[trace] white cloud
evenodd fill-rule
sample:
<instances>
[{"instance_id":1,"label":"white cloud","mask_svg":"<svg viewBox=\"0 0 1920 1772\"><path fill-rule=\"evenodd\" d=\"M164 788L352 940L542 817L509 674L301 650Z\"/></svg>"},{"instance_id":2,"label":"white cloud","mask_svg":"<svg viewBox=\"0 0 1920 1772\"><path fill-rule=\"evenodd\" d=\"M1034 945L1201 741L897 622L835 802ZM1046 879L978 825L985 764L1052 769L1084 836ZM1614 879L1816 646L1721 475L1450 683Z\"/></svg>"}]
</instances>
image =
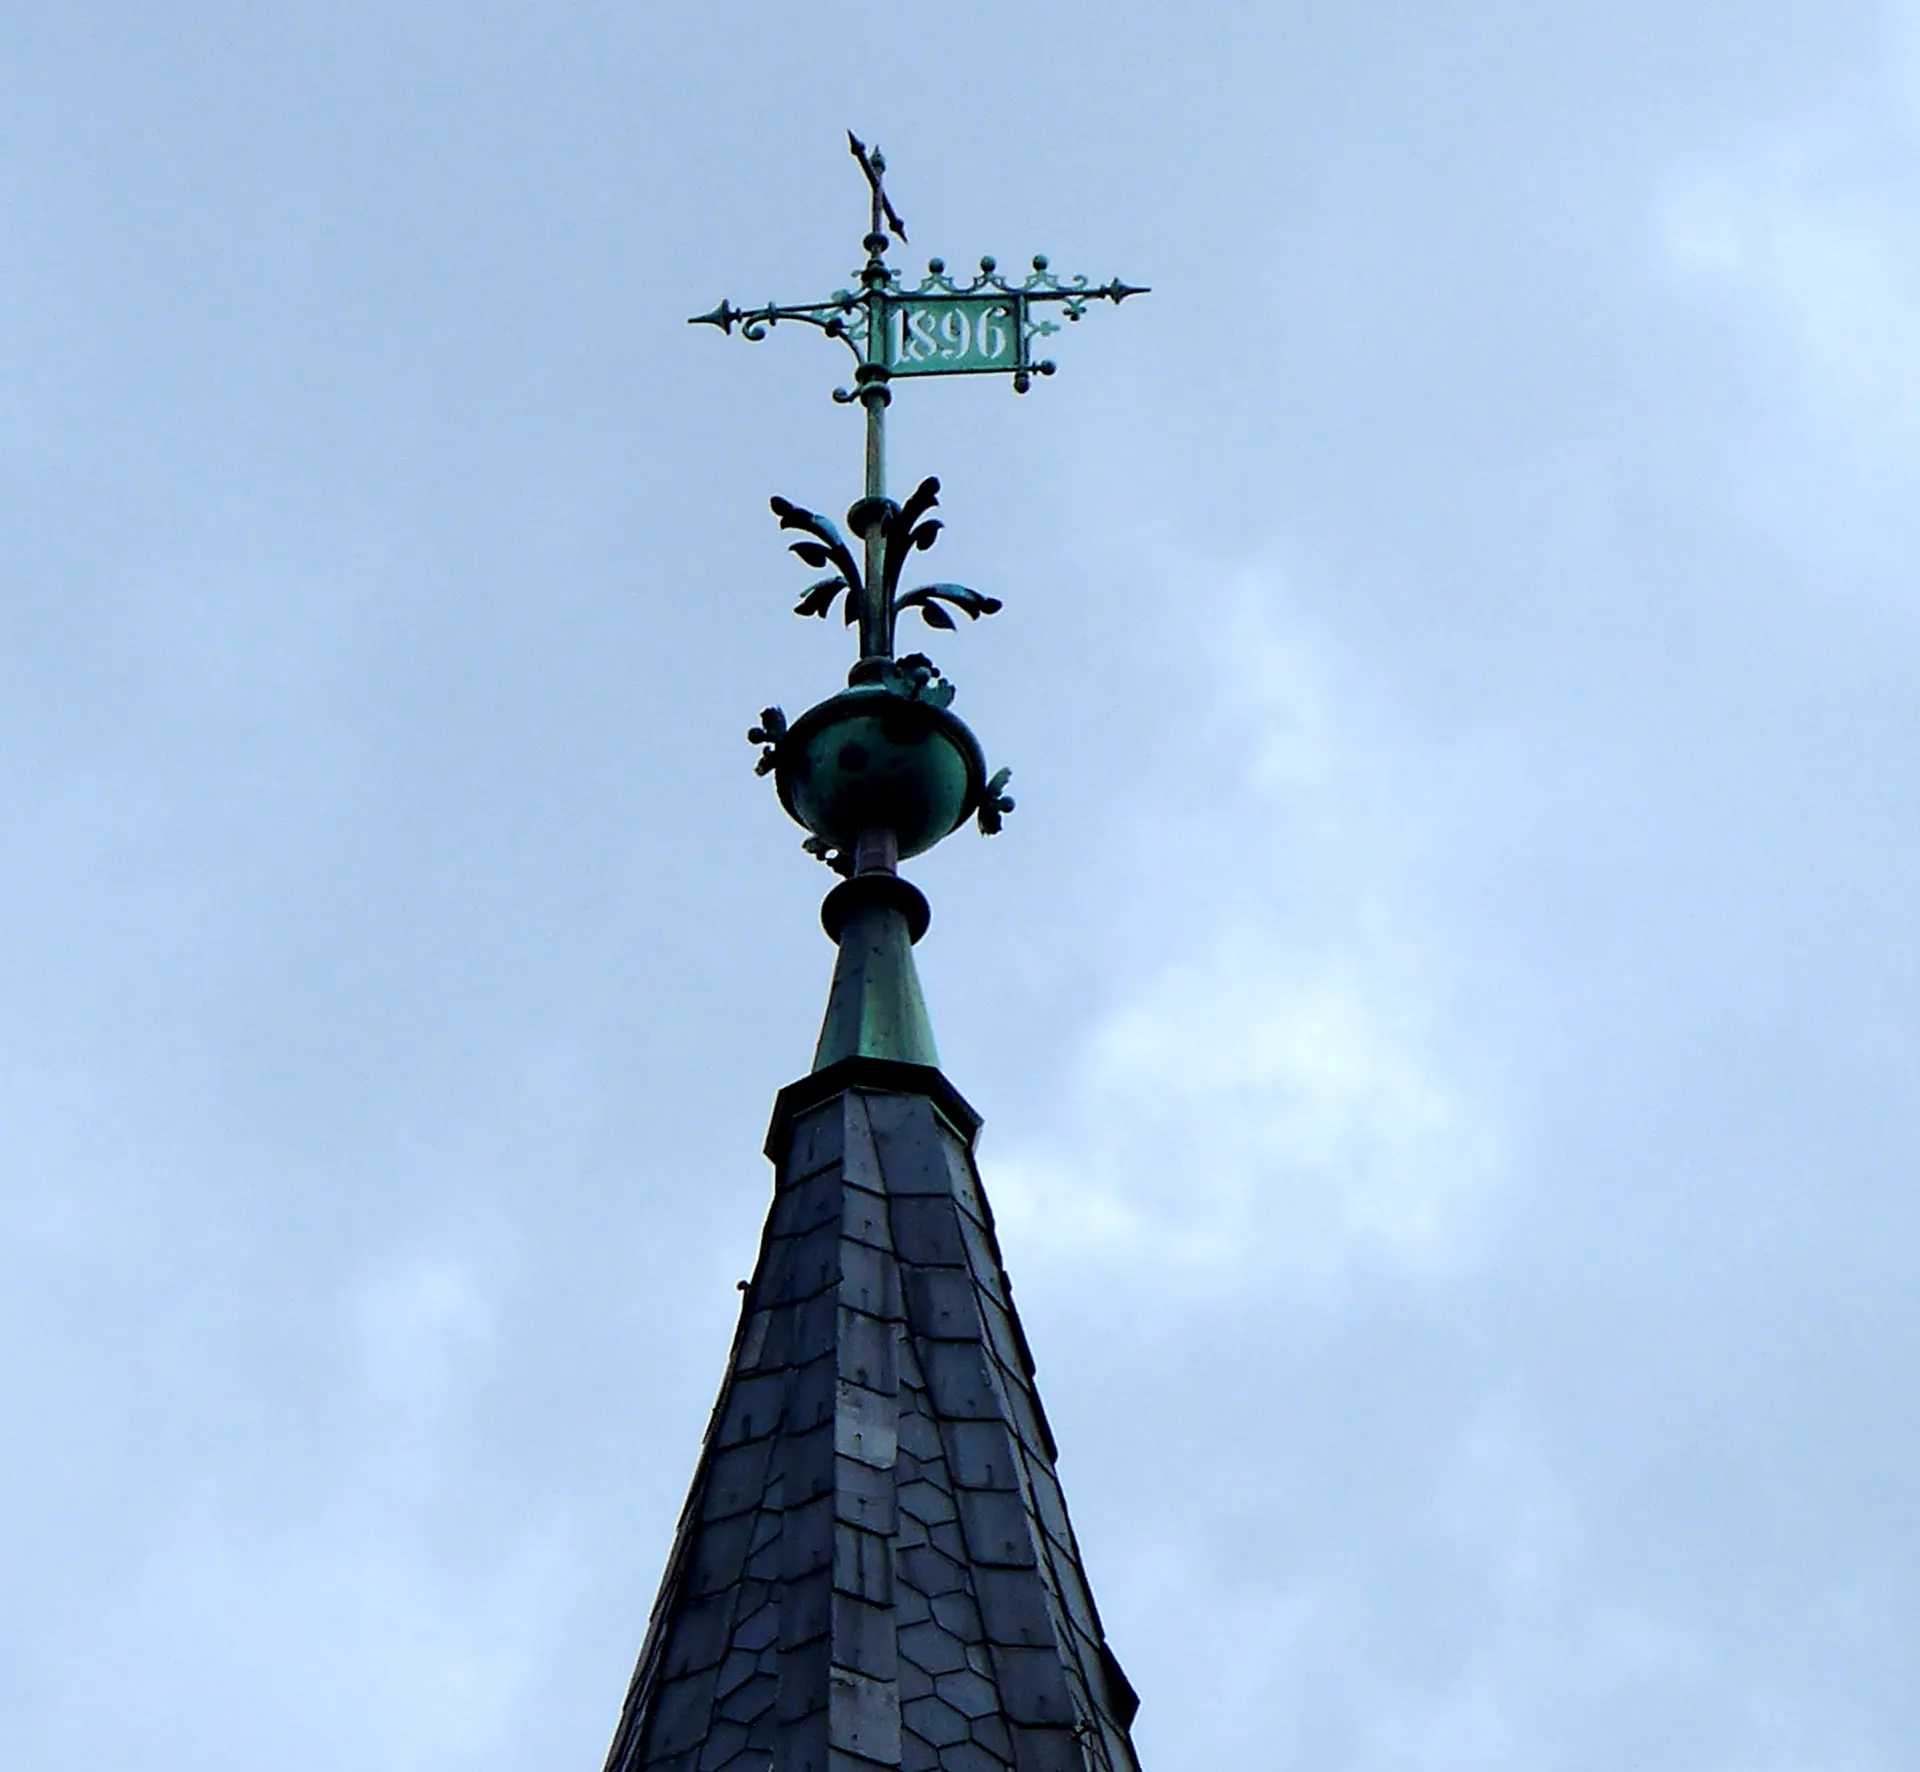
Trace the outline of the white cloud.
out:
<instances>
[{"instance_id":1,"label":"white cloud","mask_svg":"<svg viewBox=\"0 0 1920 1772\"><path fill-rule=\"evenodd\" d=\"M1784 347L1800 397L1813 418L1842 432L1850 447L1907 459L1920 449L1920 238L1912 220L1912 189L1904 174L1914 142L1877 140L1872 120L1791 134L1674 178L1656 201L1656 234L1662 259L1681 278L1728 300L1765 339Z\"/></svg>"},{"instance_id":2,"label":"white cloud","mask_svg":"<svg viewBox=\"0 0 1920 1772\"><path fill-rule=\"evenodd\" d=\"M1249 1277L1278 1265L1298 1276L1330 1276L1354 1262L1377 1258L1419 1269L1447 1263L1462 1254L1474 1210L1498 1169L1497 1141L1427 1045L1418 1010L1376 976L1304 963L1251 930L1162 973L1095 1026L1081 1051L1065 1139L1058 1148L1029 1148L992 1161L990 1179L995 1201L1028 1243L1121 1262L1167 1263L1190 1274Z\"/></svg>"},{"instance_id":3,"label":"white cloud","mask_svg":"<svg viewBox=\"0 0 1920 1772\"><path fill-rule=\"evenodd\" d=\"M1326 1281L1369 1262L1422 1272L1453 1266L1469 1253L1479 1209L1504 1167L1504 1139L1491 1103L1449 1051L1445 1015L1428 978L1425 945L1409 931L1417 890L1402 866L1435 812L1430 770L1404 766L1403 745L1371 715L1289 599L1287 570L1269 559L1229 562L1163 559L1165 583L1203 589L1215 616L1183 664L1194 685L1181 704L1196 711L1157 760L1156 778L1114 815L1132 835L1108 872L1125 883L1127 925L1201 931L1156 968L1135 967L1121 997L1083 1031L1069 1069L1066 1104L1045 1135L987 1158L993 1200L1030 1255L1051 1250L1162 1273L1174 1284L1252 1280L1277 1268L1297 1281ZM1138 831L1177 831L1192 814L1196 780L1226 792L1208 830L1234 829L1237 845L1225 863L1196 873L1186 844L1138 840ZM1262 882L1289 881L1285 899Z\"/></svg>"}]
</instances>

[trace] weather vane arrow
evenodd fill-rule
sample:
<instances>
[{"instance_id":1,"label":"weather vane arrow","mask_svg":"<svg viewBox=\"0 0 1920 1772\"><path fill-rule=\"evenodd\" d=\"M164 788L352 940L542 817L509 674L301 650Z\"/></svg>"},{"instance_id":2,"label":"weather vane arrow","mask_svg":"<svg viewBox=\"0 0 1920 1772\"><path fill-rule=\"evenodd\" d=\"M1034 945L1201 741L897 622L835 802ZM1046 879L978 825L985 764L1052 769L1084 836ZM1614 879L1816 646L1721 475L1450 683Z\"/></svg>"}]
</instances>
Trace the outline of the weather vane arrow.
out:
<instances>
[{"instance_id":1,"label":"weather vane arrow","mask_svg":"<svg viewBox=\"0 0 1920 1772\"><path fill-rule=\"evenodd\" d=\"M847 512L847 526L863 546L859 560L833 521L778 497L771 502L782 529L801 532L790 548L808 566L826 573L803 593L795 613L824 616L844 598L844 620L859 627L860 650L848 691L807 712L790 729L778 708L767 708L749 737L765 746L760 771L775 774L783 805L813 833L806 846L843 872L890 871L896 858L931 846L971 815L990 833L1013 804L1003 792L1007 771L988 778L977 740L948 709L953 686L920 654L895 662L894 639L898 615L915 609L930 627L952 629L955 611L974 619L1000 609L999 600L945 581L900 590L902 570L912 554L930 547L939 532L937 479L924 479L902 505L886 493L885 415L896 379L1006 373L1019 394L1057 368L1035 348L1101 300L1117 304L1148 289L1115 279L1096 287L1085 275L1062 280L1039 254L1018 282L1003 275L993 257L982 257L972 278L955 278L940 258L929 259L925 278L910 288L885 257L893 238L906 242L906 226L885 190L886 158L849 131L847 143L869 186L870 218L857 285L815 302L742 309L727 301L688 321L760 341L781 321L801 321L844 343L856 358L852 387L833 390L837 403L862 405L866 419L864 496ZM878 693L889 697L894 728L904 702L919 710L919 752L952 751L951 779L943 789L919 766L895 757L895 785L912 787L881 806L866 783L842 780L847 757L875 758L867 737L847 739L846 732L876 719L870 701ZM929 749L922 743L937 729L946 743Z\"/></svg>"},{"instance_id":2,"label":"weather vane arrow","mask_svg":"<svg viewBox=\"0 0 1920 1772\"><path fill-rule=\"evenodd\" d=\"M885 160L877 147L871 152L849 129L848 138L850 150L859 163L870 187L872 199L872 213L870 232L877 234L884 232L883 223L905 244L909 240L906 227L884 192Z\"/></svg>"}]
</instances>

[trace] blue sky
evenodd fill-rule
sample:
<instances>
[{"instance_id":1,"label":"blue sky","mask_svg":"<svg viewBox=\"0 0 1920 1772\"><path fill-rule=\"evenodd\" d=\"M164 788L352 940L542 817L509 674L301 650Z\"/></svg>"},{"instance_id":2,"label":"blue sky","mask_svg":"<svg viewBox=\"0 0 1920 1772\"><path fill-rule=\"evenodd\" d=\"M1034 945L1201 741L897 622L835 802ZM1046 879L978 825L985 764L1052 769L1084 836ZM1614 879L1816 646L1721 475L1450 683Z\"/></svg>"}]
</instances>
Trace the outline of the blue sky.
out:
<instances>
[{"instance_id":1,"label":"blue sky","mask_svg":"<svg viewBox=\"0 0 1920 1772\"><path fill-rule=\"evenodd\" d=\"M907 388L895 408L895 474L943 477L942 572L1005 598L1005 612L934 647L1021 808L992 844L960 837L912 869L936 907L920 962L948 1070L970 1100L1096 1593L1136 1686L1145 1764L1354 1772L1905 1772L1919 1733L1919 1146L1920 11L1902 4L1051 7L952 10L492 4L71 5L0 16L0 813L8 838L0 967L0 1716L21 1772L98 1765L438 1772L598 1764L640 1639L766 1204L765 1114L809 1058L830 970L808 861L740 736L760 706L826 694L844 669L842 632L798 623L768 495L834 510L857 492L857 422L827 398L843 360L809 333L749 346L682 323L715 303L824 295L848 277L864 216L844 129L884 144L917 255L998 255L1154 285L1063 338L1051 382Z\"/></svg>"}]
</instances>

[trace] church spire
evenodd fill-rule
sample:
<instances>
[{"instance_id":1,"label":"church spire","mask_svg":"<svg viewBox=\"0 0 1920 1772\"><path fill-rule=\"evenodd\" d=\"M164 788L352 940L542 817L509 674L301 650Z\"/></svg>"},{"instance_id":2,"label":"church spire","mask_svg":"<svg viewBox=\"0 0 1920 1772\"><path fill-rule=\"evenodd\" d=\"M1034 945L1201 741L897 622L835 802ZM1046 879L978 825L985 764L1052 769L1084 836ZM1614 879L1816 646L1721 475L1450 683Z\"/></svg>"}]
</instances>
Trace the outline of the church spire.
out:
<instances>
[{"instance_id":1,"label":"church spire","mask_svg":"<svg viewBox=\"0 0 1920 1772\"><path fill-rule=\"evenodd\" d=\"M801 319L849 343L858 360L851 394L867 415L866 493L846 515L860 558L831 521L778 498L772 508L817 579L797 612L823 616L839 604L860 638L848 686L791 722L770 707L750 735L810 850L842 875L821 909L838 956L812 1072L779 1093L765 1148L775 1172L773 1201L718 1399L606 1767L621 1772L1139 1772L1128 1731L1138 1701L1104 1638L1055 1471L1055 1451L973 1153L981 1119L941 1071L911 949L929 927L927 901L897 870L972 818L990 834L1013 805L972 733L951 710L953 687L926 656L895 657L895 625L910 610L938 630L995 611L998 601L953 583L899 589L906 560L934 543L938 482L925 479L902 505L885 496L884 414L895 375L1008 372L1020 392L1054 365L1033 360L1031 345L1097 297L1118 302L1134 288L1058 282L1037 257L1032 278L1010 286L985 259L978 280L956 285L937 259L912 291L885 262L889 227L904 240L880 153L849 137L871 190L871 224L859 286L821 304L741 312L724 303L702 321L758 339L780 319Z\"/></svg>"}]
</instances>

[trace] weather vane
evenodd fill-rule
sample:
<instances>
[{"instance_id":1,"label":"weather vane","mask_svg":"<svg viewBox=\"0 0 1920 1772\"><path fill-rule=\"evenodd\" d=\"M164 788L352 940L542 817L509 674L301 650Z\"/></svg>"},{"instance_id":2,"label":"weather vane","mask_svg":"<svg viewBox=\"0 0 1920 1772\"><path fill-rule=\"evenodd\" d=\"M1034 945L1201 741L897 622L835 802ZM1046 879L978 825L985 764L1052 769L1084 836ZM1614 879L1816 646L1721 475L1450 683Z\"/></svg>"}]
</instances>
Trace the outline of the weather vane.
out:
<instances>
[{"instance_id":1,"label":"weather vane","mask_svg":"<svg viewBox=\"0 0 1920 1772\"><path fill-rule=\"evenodd\" d=\"M804 533L790 548L808 566L828 573L805 591L795 613L825 617L844 595L844 620L859 629L860 650L846 690L788 724L778 707L766 709L749 737L764 746L759 772L773 773L783 806L812 833L805 847L844 875L891 874L898 859L932 847L971 815L991 834L1013 804L1003 791L1009 771L988 777L977 739L948 709L954 688L922 654L895 661L894 632L899 615L913 608L934 628L953 629L953 609L975 619L1000 609L1000 601L958 584L940 582L899 590L908 557L931 546L943 525L929 514L938 502L939 480L925 478L901 505L886 493L885 416L896 378L1007 373L1019 394L1057 367L1034 347L1099 301L1119 302L1148 290L1116 280L1095 287L1085 275L1062 281L1037 254L1025 279L1010 282L986 256L971 280L957 281L938 257L911 289L885 258L893 235L906 242L907 228L885 190L886 159L849 132L849 147L870 186L870 221L857 288L842 288L824 301L740 309L727 302L688 321L760 341L782 320L802 321L845 343L856 359L852 387L833 390L837 403L862 405L866 419L864 496L847 512L847 525L864 547L859 561L832 520L777 497L770 502L782 528ZM924 927L925 905L916 892L918 922Z\"/></svg>"}]
</instances>

